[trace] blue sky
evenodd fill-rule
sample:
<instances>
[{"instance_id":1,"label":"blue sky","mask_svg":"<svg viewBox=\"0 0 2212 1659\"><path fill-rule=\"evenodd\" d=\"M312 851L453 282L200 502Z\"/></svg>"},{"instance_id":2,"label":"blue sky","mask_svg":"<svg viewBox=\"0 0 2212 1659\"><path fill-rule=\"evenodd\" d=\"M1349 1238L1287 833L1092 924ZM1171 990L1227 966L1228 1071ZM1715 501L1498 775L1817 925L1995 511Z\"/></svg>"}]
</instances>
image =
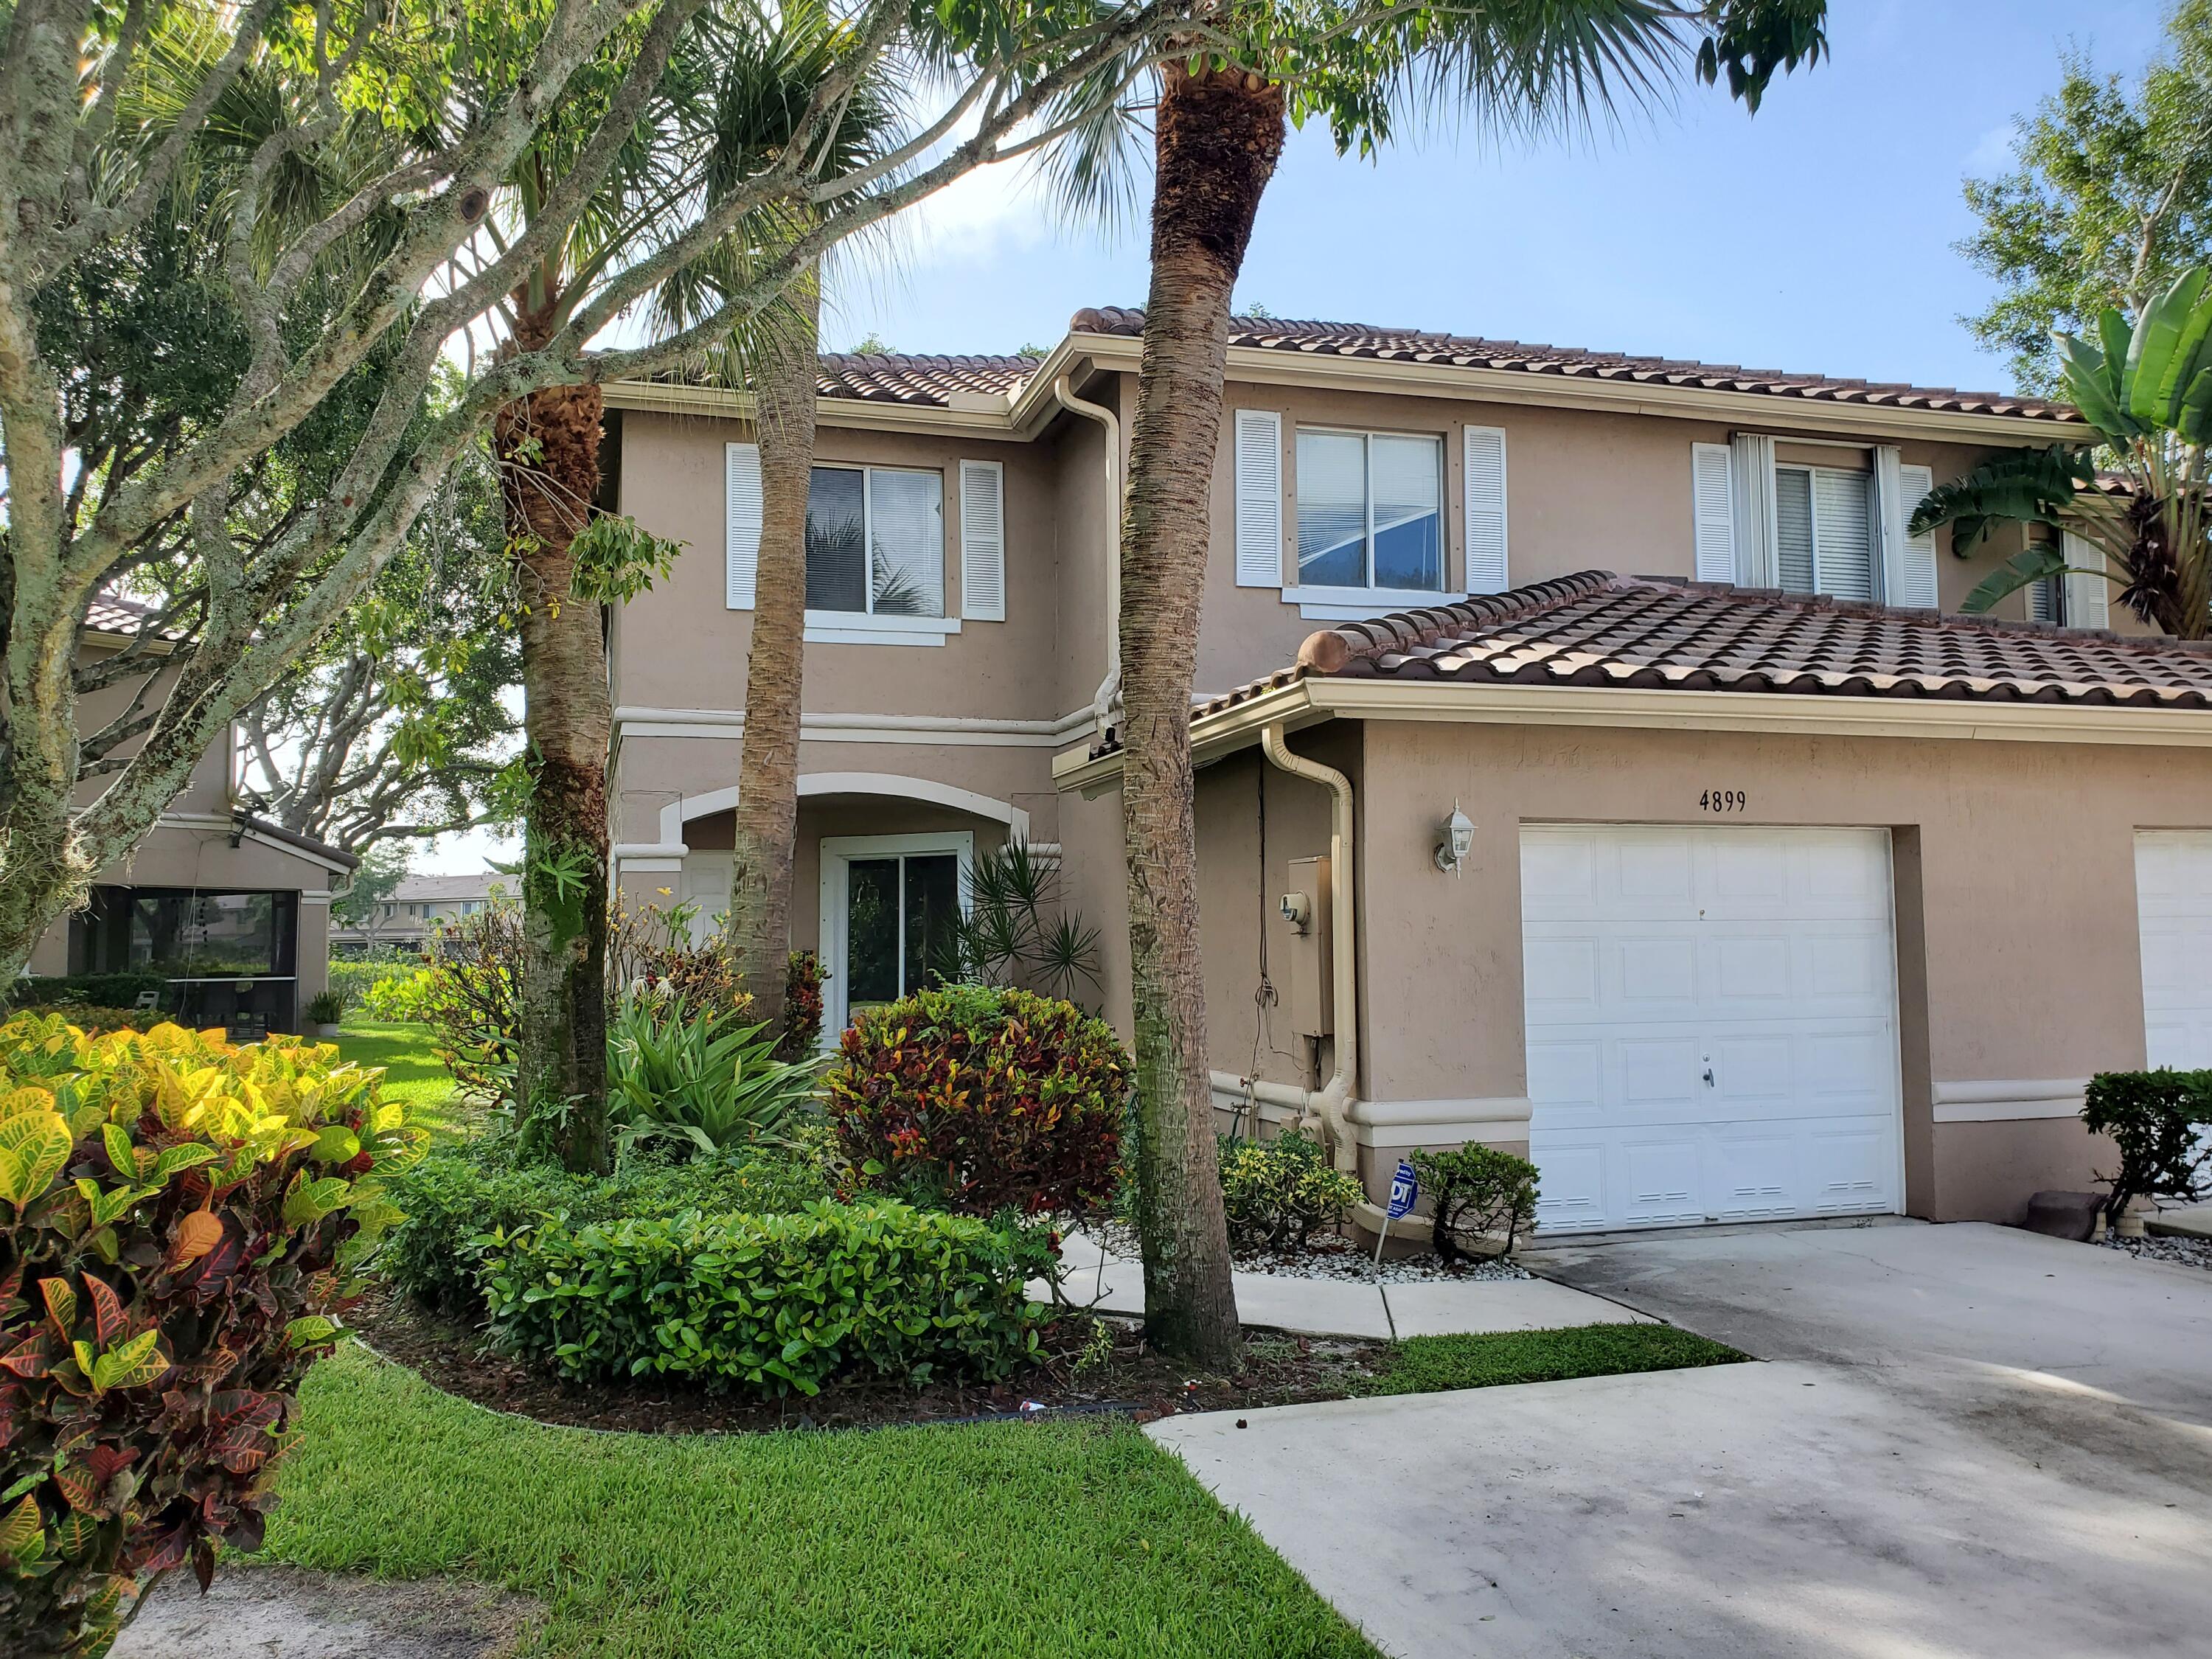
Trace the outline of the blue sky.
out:
<instances>
[{"instance_id":1,"label":"blue sky","mask_svg":"<svg viewBox=\"0 0 2212 1659\"><path fill-rule=\"evenodd\" d=\"M2087 46L2101 68L2132 75L2158 46L2165 0L2100 0L2094 8L2050 0L1831 0L1832 60L1775 86L1755 118L1716 90L1685 91L1675 111L1587 141L1498 152L1470 137L1402 144L1374 164L1336 157L1322 132L1297 135L1264 203L1237 298L1284 316L1403 325L1533 342L1981 389L2005 389L2004 364L1980 352L1956 319L1985 302L1989 285L1952 248L1971 228L1960 181L2003 168L2014 120L2057 85L2062 46ZM872 331L906 352L1006 351L1059 339L1073 311L1093 304L1141 304L1147 283L1140 224L1114 236L1058 230L1015 168L968 179L926 207L890 259L848 272L824 319L825 345L848 349ZM475 870L486 854L512 859L514 843L478 834L434 842L415 862L422 872Z\"/></svg>"},{"instance_id":2,"label":"blue sky","mask_svg":"<svg viewBox=\"0 0 2212 1659\"><path fill-rule=\"evenodd\" d=\"M2104 68L2133 73L2158 46L2164 0L2100 0L2094 7L2045 0L1831 0L1832 61L1775 85L1755 118L1714 89L1685 91L1675 111L1587 141L1498 152L1471 136L1400 146L1375 164L1336 157L1323 132L1297 134L1263 205L1238 297L1284 316L1407 325L1535 342L1979 388L2002 386L2004 365L1978 351L1956 318L1984 302L1988 285L1951 246L1970 227L1960 180L2002 167L2013 120L2056 85L2062 46L2084 44ZM1072 312L1085 305L1141 303L1146 283L1141 227L1109 238L1051 227L1021 178L984 175L927 211L893 272L845 280L824 327L826 345L848 348L872 331L900 351L1005 351L1058 339Z\"/></svg>"}]
</instances>

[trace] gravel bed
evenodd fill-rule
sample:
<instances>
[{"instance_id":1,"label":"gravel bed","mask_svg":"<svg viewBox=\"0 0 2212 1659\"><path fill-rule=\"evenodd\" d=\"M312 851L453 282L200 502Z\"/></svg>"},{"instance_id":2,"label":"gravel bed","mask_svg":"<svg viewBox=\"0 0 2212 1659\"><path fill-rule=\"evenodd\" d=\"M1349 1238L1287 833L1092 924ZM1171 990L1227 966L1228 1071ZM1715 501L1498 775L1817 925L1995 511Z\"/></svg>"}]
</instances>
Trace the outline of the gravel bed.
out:
<instances>
[{"instance_id":1,"label":"gravel bed","mask_svg":"<svg viewBox=\"0 0 2212 1659\"><path fill-rule=\"evenodd\" d=\"M2212 1271L2212 1241L2170 1236L2148 1236L2133 1238L2108 1236L2104 1242L2107 1248L2115 1249L2142 1259L2160 1261Z\"/></svg>"},{"instance_id":2,"label":"gravel bed","mask_svg":"<svg viewBox=\"0 0 2212 1659\"><path fill-rule=\"evenodd\" d=\"M1321 1239L1304 1250L1238 1250L1232 1258L1235 1271L1267 1277L1387 1284L1528 1279L1534 1276L1507 1257L1447 1265L1427 1252L1383 1261L1378 1272L1373 1255L1346 1240L1332 1237ZM1133 1261L1139 1254L1134 1231L1116 1222L1098 1229L1101 1240L1109 1255ZM1082 1278L1079 1270L1070 1281Z\"/></svg>"}]
</instances>

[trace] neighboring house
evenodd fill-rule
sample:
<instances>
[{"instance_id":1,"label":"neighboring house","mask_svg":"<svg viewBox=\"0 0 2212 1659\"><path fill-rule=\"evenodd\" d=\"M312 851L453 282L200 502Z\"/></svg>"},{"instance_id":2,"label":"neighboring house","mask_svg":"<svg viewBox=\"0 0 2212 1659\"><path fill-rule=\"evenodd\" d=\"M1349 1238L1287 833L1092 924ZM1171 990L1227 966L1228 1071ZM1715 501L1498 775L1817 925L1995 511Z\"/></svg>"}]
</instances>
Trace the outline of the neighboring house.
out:
<instances>
[{"instance_id":1,"label":"neighboring house","mask_svg":"<svg viewBox=\"0 0 2212 1659\"><path fill-rule=\"evenodd\" d=\"M502 876L489 869L465 875L408 876L398 882L387 897L377 902L362 923L334 926L330 939L333 954L358 956L372 950L413 951L426 948L442 927L486 908L505 890Z\"/></svg>"},{"instance_id":2,"label":"neighboring house","mask_svg":"<svg viewBox=\"0 0 2212 1659\"><path fill-rule=\"evenodd\" d=\"M2092 578L2008 601L2011 623L1954 614L2019 532L1962 557L1905 527L1919 496L1996 452L2080 436L2072 411L2046 402L1332 325L1234 321L1196 678L1200 885L1217 1104L1271 1121L1321 1117L1378 1195L1403 1149L1478 1141L1532 1152L1543 1173L1542 1225L1556 1230L1889 1211L2014 1220L2036 1188L2085 1186L2110 1155L2073 1121L2091 1072L2212 1060L2212 659L2198 647L2039 626L2036 616L2141 635ZM811 524L793 945L823 951L832 1030L854 1005L913 988L970 860L1012 836L1061 854L1066 899L1102 931L1106 1011L1127 1029L1128 996L1117 734L1101 711L1118 598L1111 574L1142 318L1086 311L1045 358L825 356ZM611 498L695 554L611 621L617 879L635 902L726 902L759 520L758 462L741 396L660 382L610 387Z\"/></svg>"},{"instance_id":3,"label":"neighboring house","mask_svg":"<svg viewBox=\"0 0 2212 1659\"><path fill-rule=\"evenodd\" d=\"M334 890L342 890L359 861L350 854L258 818L239 805L229 750L205 755L185 788L127 860L95 874L87 908L49 931L32 954L28 970L36 976L131 971L158 973L168 981L161 1005L188 1024L224 1026L242 1037L301 1030L301 1011L327 983L329 908ZM80 653L95 660L128 648L144 620L143 606L105 594L92 601L80 637ZM82 699L81 719L86 732L96 731L129 705L137 681L106 687ZM81 800L94 799L103 781L95 780L81 789Z\"/></svg>"}]
</instances>

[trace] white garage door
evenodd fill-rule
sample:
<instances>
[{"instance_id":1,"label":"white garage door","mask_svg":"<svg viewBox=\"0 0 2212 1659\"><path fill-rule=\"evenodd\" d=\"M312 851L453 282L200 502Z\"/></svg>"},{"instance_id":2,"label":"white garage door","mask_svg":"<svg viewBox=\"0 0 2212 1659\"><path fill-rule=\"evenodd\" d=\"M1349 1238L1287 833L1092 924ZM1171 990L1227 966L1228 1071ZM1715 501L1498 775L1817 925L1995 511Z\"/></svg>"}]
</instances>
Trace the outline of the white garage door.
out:
<instances>
[{"instance_id":1,"label":"white garage door","mask_svg":"<svg viewBox=\"0 0 2212 1659\"><path fill-rule=\"evenodd\" d=\"M2142 832L2136 838L2138 908L2148 1064L2193 1069L2212 1066L2212 832Z\"/></svg>"},{"instance_id":2,"label":"white garage door","mask_svg":"<svg viewBox=\"0 0 2212 1659\"><path fill-rule=\"evenodd\" d=\"M1882 830L1584 826L1525 830L1522 839L1524 967L1532 1156L1541 1171L1539 1226L1556 1231L1887 1212L1900 1208L1901 1141L1889 838Z\"/></svg>"}]
</instances>

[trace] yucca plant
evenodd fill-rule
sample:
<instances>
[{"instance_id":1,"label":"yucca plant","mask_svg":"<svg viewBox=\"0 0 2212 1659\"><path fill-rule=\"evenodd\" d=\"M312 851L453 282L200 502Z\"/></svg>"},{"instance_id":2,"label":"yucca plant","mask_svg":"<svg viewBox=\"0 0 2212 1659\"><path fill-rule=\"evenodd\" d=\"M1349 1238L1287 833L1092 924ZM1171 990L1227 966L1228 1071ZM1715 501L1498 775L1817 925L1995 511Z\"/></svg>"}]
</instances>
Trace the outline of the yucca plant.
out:
<instances>
[{"instance_id":1,"label":"yucca plant","mask_svg":"<svg viewBox=\"0 0 2212 1659\"><path fill-rule=\"evenodd\" d=\"M1099 985L1099 934L1077 914L1060 908L1056 863L1035 854L1025 842L1017 840L976 858L968 875L968 908L941 936L932 966L940 981L1024 988L1063 1000L1079 1001L1077 992L1086 985L1095 997Z\"/></svg>"},{"instance_id":2,"label":"yucca plant","mask_svg":"<svg viewBox=\"0 0 2212 1659\"><path fill-rule=\"evenodd\" d=\"M2055 334L2067 395L2095 433L2095 441L2001 455L1930 493L1911 515L1913 534L1951 524L1954 551L1963 556L1998 522L2041 523L2060 530L2094 550L2104 568L2069 567L2063 544L2035 545L2006 561L1969 594L1961 609L1984 612L2007 595L2045 579L2067 574L2094 574L2118 584L2120 599L2144 620L2178 638L2197 640L2212 634L2212 567L2208 567L2204 495L2212 415L2212 274L2202 266L2185 273L2132 322L2115 307L2100 314L2096 342Z\"/></svg>"},{"instance_id":3,"label":"yucca plant","mask_svg":"<svg viewBox=\"0 0 2212 1659\"><path fill-rule=\"evenodd\" d=\"M635 986L623 993L610 1019L607 1043L610 1118L624 1152L653 1143L666 1143L681 1154L714 1154L754 1143L783 1143L814 1101L821 1067L816 1060L782 1060L774 1056L778 1037L768 1023L740 1024L728 1014L693 1011L680 999Z\"/></svg>"}]
</instances>

